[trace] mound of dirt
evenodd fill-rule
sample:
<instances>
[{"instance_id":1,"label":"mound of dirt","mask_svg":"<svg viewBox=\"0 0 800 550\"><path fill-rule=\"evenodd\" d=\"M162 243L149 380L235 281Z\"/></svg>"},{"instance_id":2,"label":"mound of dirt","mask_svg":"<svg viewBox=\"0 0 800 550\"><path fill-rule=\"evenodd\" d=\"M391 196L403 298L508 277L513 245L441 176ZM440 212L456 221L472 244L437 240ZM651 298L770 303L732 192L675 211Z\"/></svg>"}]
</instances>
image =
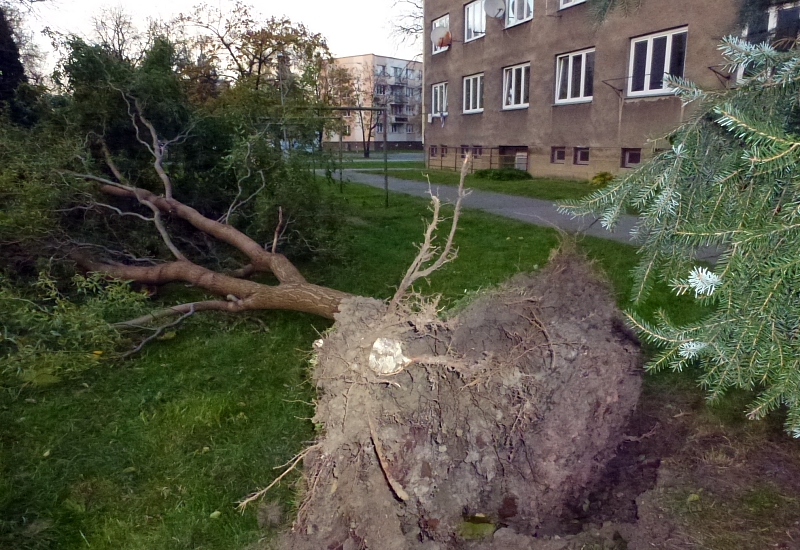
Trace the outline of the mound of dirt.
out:
<instances>
[{"instance_id":1,"label":"mound of dirt","mask_svg":"<svg viewBox=\"0 0 800 550\"><path fill-rule=\"evenodd\" d=\"M622 327L611 291L582 259L563 254L534 276L519 276L497 290L478 299L456 317L446 322L437 319L435 305L418 301L405 304L402 312L388 311L385 303L357 297L343 303L334 331L317 343L315 378L319 390L315 421L324 428L324 434L305 456L305 492L295 525L280 543L283 548L297 550L512 548L557 548L564 515L585 499L622 440L623 429L640 395L640 358L638 345ZM377 348L390 351L376 361Z\"/></svg>"}]
</instances>

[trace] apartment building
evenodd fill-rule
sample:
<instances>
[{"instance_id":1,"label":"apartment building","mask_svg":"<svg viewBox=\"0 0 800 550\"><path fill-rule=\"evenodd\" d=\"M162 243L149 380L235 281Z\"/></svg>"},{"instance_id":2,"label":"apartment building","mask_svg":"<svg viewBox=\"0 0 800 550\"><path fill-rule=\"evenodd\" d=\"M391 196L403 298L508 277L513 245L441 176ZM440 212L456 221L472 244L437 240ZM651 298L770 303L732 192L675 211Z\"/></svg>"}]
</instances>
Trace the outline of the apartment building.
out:
<instances>
[{"instance_id":1,"label":"apartment building","mask_svg":"<svg viewBox=\"0 0 800 550\"><path fill-rule=\"evenodd\" d=\"M387 140L389 149L422 149L421 111L422 107L422 62L370 54L338 58L334 60L336 67L347 69L352 81L351 96L344 101L351 105L366 107L387 107ZM338 147L340 138L345 151L361 151L367 146L372 150L382 150L384 125L382 112L353 110L345 113L343 130L341 134L334 132L326 137L328 147Z\"/></svg>"},{"instance_id":2,"label":"apartment building","mask_svg":"<svg viewBox=\"0 0 800 550\"><path fill-rule=\"evenodd\" d=\"M740 22L740 0L642 0L638 8L626 16L614 12L600 25L591 18L587 0L477 0L470 2L451 0L425 0L425 25L440 42L425 41L424 141L429 166L457 168L468 151L474 153L474 168L517 166L536 175L587 179L600 172L618 173L635 166L657 149L668 146L664 137L691 114L691 105L683 105L664 81L664 74L681 76L707 88L730 86L736 75L726 73L718 47L724 35L747 32ZM764 29L751 29L774 34L777 18L767 15Z\"/></svg>"}]
</instances>

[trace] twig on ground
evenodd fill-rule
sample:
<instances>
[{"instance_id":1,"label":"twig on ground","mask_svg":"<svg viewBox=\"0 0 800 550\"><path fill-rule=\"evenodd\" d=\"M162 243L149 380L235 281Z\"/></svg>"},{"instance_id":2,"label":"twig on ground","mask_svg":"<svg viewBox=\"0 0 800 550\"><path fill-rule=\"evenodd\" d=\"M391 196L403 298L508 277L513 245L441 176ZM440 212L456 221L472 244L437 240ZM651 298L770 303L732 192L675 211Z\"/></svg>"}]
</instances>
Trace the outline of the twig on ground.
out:
<instances>
[{"instance_id":1,"label":"twig on ground","mask_svg":"<svg viewBox=\"0 0 800 550\"><path fill-rule=\"evenodd\" d=\"M188 312L185 313L173 322L157 328L151 335L146 338L132 350L122 354L121 358L126 358L137 353L148 343L161 335L165 329L174 327L181 323L184 320L195 313L195 308L193 303ZM134 326L133 324L128 326Z\"/></svg>"},{"instance_id":2,"label":"twig on ground","mask_svg":"<svg viewBox=\"0 0 800 550\"><path fill-rule=\"evenodd\" d=\"M265 488L251 494L244 499L237 503L237 509L243 513L248 504L260 498L270 490L274 486L280 482L283 478L296 468L297 465L313 450L319 447L318 444L307 448L283 465L276 467L276 469L283 468L287 468L276 479Z\"/></svg>"}]
</instances>

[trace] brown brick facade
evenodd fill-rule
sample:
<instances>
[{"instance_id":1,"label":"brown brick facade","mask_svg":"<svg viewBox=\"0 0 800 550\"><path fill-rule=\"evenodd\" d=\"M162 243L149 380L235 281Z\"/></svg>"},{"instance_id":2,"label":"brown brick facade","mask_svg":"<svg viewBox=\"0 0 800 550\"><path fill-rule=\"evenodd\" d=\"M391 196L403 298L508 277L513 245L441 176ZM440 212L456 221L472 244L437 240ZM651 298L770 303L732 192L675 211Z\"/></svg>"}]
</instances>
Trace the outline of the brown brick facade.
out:
<instances>
[{"instance_id":1,"label":"brown brick facade","mask_svg":"<svg viewBox=\"0 0 800 550\"><path fill-rule=\"evenodd\" d=\"M722 59L717 47L724 36L737 31L739 0L642 0L640 8L627 17L615 12L600 26L591 21L586 3L573 3L561 10L561 0L534 0L532 19L505 29L505 20L487 17L485 36L465 42L465 3L452 0L425 0L425 24L429 34L432 21L448 14L452 43L447 50L432 55L430 39L425 40L423 127L426 157L449 167L460 157L462 145L483 147L482 164L487 164L488 150L527 147L527 168L533 175L586 178L603 171L617 173L623 170L623 150L640 150L644 159L657 148L667 146L662 138L686 118L692 108L671 95L647 95L647 91L630 93L632 40L658 33L685 32L685 47L674 38L675 48L685 52L684 77L708 88L727 86L729 82L720 75ZM568 53L593 50L593 99L584 103L560 104L556 103L557 58ZM503 109L504 68L530 63L529 106L511 110ZM469 114L462 112L463 77L483 72L483 112ZM430 119L433 85L447 81L447 117ZM431 157L429 147L447 145L447 156ZM588 163L576 163L576 149L589 149ZM564 148L564 162L553 162L553 148Z\"/></svg>"}]
</instances>

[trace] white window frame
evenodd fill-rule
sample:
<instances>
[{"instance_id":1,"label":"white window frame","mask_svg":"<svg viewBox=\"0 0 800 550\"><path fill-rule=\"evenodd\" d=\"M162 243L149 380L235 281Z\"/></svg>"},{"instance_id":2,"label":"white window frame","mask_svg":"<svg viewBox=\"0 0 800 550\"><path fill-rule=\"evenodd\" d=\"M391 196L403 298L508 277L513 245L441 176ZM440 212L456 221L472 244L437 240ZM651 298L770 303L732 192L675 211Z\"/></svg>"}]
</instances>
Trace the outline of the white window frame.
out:
<instances>
[{"instance_id":1,"label":"white window frame","mask_svg":"<svg viewBox=\"0 0 800 550\"><path fill-rule=\"evenodd\" d=\"M665 57L664 61L665 75L670 74L667 71L671 63L672 46L674 36L681 34L686 34L688 46L688 26L630 39L630 44L629 63L627 93L628 97L636 97L673 94L674 89L665 85L661 88L650 88L651 68L653 53L653 41L658 38L667 37ZM644 90L633 91L635 49L635 45L643 42L647 42L646 55L646 60L644 76ZM686 51L684 53L684 62L683 73L685 74Z\"/></svg>"},{"instance_id":2,"label":"white window frame","mask_svg":"<svg viewBox=\"0 0 800 550\"><path fill-rule=\"evenodd\" d=\"M484 0L476 0L469 3L464 6L464 19L465 23L464 42L468 42L484 37L486 30L486 16L484 6Z\"/></svg>"},{"instance_id":3,"label":"white window frame","mask_svg":"<svg viewBox=\"0 0 800 550\"><path fill-rule=\"evenodd\" d=\"M520 64L504 68L503 73L503 110L525 109L529 107L530 81L530 71L531 65L529 62ZM519 103L514 102L518 89L520 90L519 99ZM519 74L522 78L522 83L518 82L517 75ZM526 81L525 74L527 71L527 88L525 85ZM518 68L522 70L517 74Z\"/></svg>"},{"instance_id":4,"label":"white window frame","mask_svg":"<svg viewBox=\"0 0 800 550\"><path fill-rule=\"evenodd\" d=\"M533 18L533 0L507 0L506 3L505 26L507 28L529 21ZM521 7L521 15L519 12Z\"/></svg>"},{"instance_id":5,"label":"white window frame","mask_svg":"<svg viewBox=\"0 0 800 550\"><path fill-rule=\"evenodd\" d=\"M559 5L559 9L565 9L585 2L587 0L560 0Z\"/></svg>"},{"instance_id":6,"label":"white window frame","mask_svg":"<svg viewBox=\"0 0 800 550\"><path fill-rule=\"evenodd\" d=\"M480 74L470 75L463 78L462 87L462 109L464 114L482 113L484 110L484 73L478 73ZM470 92L469 97L469 106L468 103L468 88Z\"/></svg>"},{"instance_id":7,"label":"white window frame","mask_svg":"<svg viewBox=\"0 0 800 550\"><path fill-rule=\"evenodd\" d=\"M431 113L433 117L447 116L448 112L447 91L448 93L448 81L431 85Z\"/></svg>"},{"instance_id":8,"label":"white window frame","mask_svg":"<svg viewBox=\"0 0 800 550\"><path fill-rule=\"evenodd\" d=\"M636 168L641 164L642 160L642 148L623 148L621 157L621 168ZM639 154L639 162L634 163L629 161L632 153Z\"/></svg>"},{"instance_id":9,"label":"white window frame","mask_svg":"<svg viewBox=\"0 0 800 550\"><path fill-rule=\"evenodd\" d=\"M593 95L582 95L585 93L587 73L587 54L595 53L595 47L583 50L577 51L557 56L556 61L556 73L555 104L568 104L590 102L593 100ZM572 87L573 81L572 77L575 58L581 58L581 74L579 86L580 91L578 95L574 97ZM562 66L566 61L567 67L567 98L559 98L559 94L561 90L562 76L563 75ZM592 72L592 79L594 74L594 69Z\"/></svg>"},{"instance_id":10,"label":"white window frame","mask_svg":"<svg viewBox=\"0 0 800 550\"><path fill-rule=\"evenodd\" d=\"M415 132L413 124L407 123L406 126L406 133L413 133Z\"/></svg>"},{"instance_id":11,"label":"white window frame","mask_svg":"<svg viewBox=\"0 0 800 550\"><path fill-rule=\"evenodd\" d=\"M590 164L591 160L591 151L589 147L574 147L573 150L573 165L586 166ZM585 161L581 160L580 157L582 152L585 152L587 157Z\"/></svg>"},{"instance_id":12,"label":"white window frame","mask_svg":"<svg viewBox=\"0 0 800 550\"><path fill-rule=\"evenodd\" d=\"M449 28L449 13L443 16L436 19L432 21L431 26L431 31L438 27L445 27ZM436 45L432 44L432 55L444 52L449 50L450 46L449 45L441 48L436 47Z\"/></svg>"}]
</instances>

